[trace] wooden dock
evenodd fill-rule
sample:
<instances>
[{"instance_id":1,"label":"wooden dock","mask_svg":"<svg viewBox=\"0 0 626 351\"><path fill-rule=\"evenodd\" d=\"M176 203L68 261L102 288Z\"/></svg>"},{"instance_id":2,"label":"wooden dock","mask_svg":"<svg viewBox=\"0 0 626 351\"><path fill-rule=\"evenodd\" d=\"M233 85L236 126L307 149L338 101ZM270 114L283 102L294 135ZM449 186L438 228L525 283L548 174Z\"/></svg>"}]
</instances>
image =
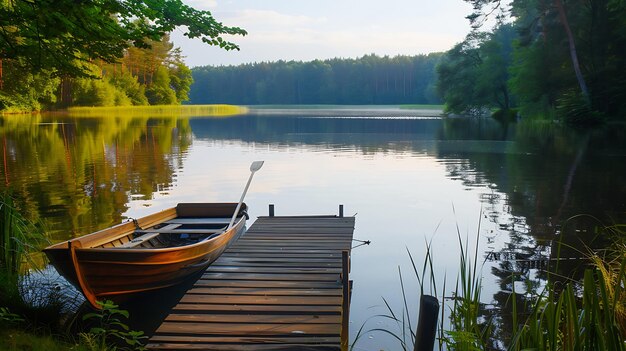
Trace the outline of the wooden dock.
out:
<instances>
[{"instance_id":1,"label":"wooden dock","mask_svg":"<svg viewBox=\"0 0 626 351\"><path fill-rule=\"evenodd\" d=\"M148 349L155 350L347 350L348 338L349 286L348 278L349 260L355 221L353 217L335 216L275 217L271 206L270 217L260 217L238 241L221 255L182 298L149 340Z\"/></svg>"}]
</instances>

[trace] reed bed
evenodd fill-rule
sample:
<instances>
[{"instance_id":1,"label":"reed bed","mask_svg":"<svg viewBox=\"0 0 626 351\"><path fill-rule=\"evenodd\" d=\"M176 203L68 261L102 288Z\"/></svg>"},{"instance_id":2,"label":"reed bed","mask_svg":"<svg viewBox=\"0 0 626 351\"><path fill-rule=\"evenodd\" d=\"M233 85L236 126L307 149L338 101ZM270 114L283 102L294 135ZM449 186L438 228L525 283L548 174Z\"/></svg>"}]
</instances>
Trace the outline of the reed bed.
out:
<instances>
[{"instance_id":1,"label":"reed bed","mask_svg":"<svg viewBox=\"0 0 626 351\"><path fill-rule=\"evenodd\" d=\"M40 250L49 244L41 225L26 219L15 205L15 201L8 193L0 194L0 308L5 308L25 319L24 323L30 327L37 328L56 329L59 325L62 311L67 303L71 298L65 298L54 287L54 283L41 279L42 274L33 274L38 272L40 266L33 257L41 255Z\"/></svg>"},{"instance_id":2,"label":"reed bed","mask_svg":"<svg viewBox=\"0 0 626 351\"><path fill-rule=\"evenodd\" d=\"M72 107L68 109L69 115L75 117L172 117L200 117L204 116L223 117L246 114L248 111L247 107L220 104L214 105L169 105L137 106L105 107Z\"/></svg>"},{"instance_id":3,"label":"reed bed","mask_svg":"<svg viewBox=\"0 0 626 351\"><path fill-rule=\"evenodd\" d=\"M363 335L374 332L380 332L392 336L399 344L399 350L415 350L415 328L410 317L418 314L408 310L407 297L414 300L425 293L438 296L442 305L436 346L441 350L507 350L514 351L537 350L562 351L626 350L626 244L622 243L626 238L624 226L601 227L599 231L612 236L615 241L612 249L604 252L602 256L596 253L586 253L588 264L581 280L572 280L548 271L548 279L542 292L535 296L525 296L521 300L513 285L507 305L495 311L487 311L484 304L480 301L482 285L482 264L479 255L477 234L474 251L470 252L468 240L463 241L457 227L457 232L461 259L454 291L446 291L444 275L442 289L437 292L433 253L430 243L426 243L426 255L420 271L409 250L407 250L420 291L414 292L405 291L406 282L399 267L400 290L403 298L401 311L394 311L383 296L386 312L370 319L382 318L393 321L397 328L366 328L367 320L361 327L352 346L353 349ZM509 311L513 330L503 331L502 320L498 321L497 314L505 310ZM424 285L430 283L430 292L425 292Z\"/></svg>"},{"instance_id":4,"label":"reed bed","mask_svg":"<svg viewBox=\"0 0 626 351\"><path fill-rule=\"evenodd\" d=\"M0 195L0 269L1 274L12 281L16 281L22 271L23 264L28 262L31 254L40 250L43 244L47 242L45 237L40 230L35 224L24 217L15 206L15 202L10 195L5 193Z\"/></svg>"}]
</instances>

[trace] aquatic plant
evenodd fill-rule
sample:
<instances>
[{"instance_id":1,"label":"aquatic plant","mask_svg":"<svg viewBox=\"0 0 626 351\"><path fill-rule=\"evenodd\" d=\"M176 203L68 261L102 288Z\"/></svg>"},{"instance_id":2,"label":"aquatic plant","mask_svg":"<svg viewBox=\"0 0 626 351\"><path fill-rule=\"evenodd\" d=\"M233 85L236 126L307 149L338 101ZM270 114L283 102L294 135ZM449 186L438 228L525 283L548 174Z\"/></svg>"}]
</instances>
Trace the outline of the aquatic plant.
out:
<instances>
[{"instance_id":1,"label":"aquatic plant","mask_svg":"<svg viewBox=\"0 0 626 351\"><path fill-rule=\"evenodd\" d=\"M457 350L484 350L489 349L493 327L493 319L482 317L480 300L482 288L482 274L478 264L479 235L476 236L475 249L472 259L469 255L468 242L462 243L461 235L457 226L457 235L461 251L459 273L452 299L452 305L450 309L450 329L442 332L444 336L440 343L445 344L450 348Z\"/></svg>"},{"instance_id":2,"label":"aquatic plant","mask_svg":"<svg viewBox=\"0 0 626 351\"><path fill-rule=\"evenodd\" d=\"M542 292L535 296L526 296L524 306L519 305L518 295L513 284L508 302L512 308L511 318L513 327L509 335L503 335L495 316L504 311L487 311L481 301L482 277L477 235L474 251L470 253L468 241L463 242L457 226L460 255L459 274L451 298L442 298L443 303L438 333L439 349L462 350L486 350L505 349L513 351L534 350L563 351L626 350L626 246L623 226L600 226L598 232L611 235L616 242L613 249L600 254L591 252L586 255L589 266L584 272L581 280L575 280L548 272L548 280ZM395 312L385 298L386 313L370 318L383 318L395 322L397 328L375 328L367 330L363 323L352 346L367 332L380 332L390 335L399 342L402 350L413 350L415 346L415 335L410 319L411 313L406 302L406 295L417 295L405 292L405 282L399 267L400 287L403 299L402 311ZM445 296L445 276L443 290L438 295L435 283L433 252L431 246L427 242L425 259L420 274L410 251L407 249L420 289L420 294L424 294L424 278L430 273L431 295ZM449 326L444 323L448 311Z\"/></svg>"},{"instance_id":3,"label":"aquatic plant","mask_svg":"<svg viewBox=\"0 0 626 351\"><path fill-rule=\"evenodd\" d=\"M2 280L3 284L17 285L18 280L22 270L22 265L30 260L30 254L37 252L47 241L41 230L35 224L24 217L15 206L13 199L8 193L0 194L0 274L4 279Z\"/></svg>"},{"instance_id":4,"label":"aquatic plant","mask_svg":"<svg viewBox=\"0 0 626 351\"><path fill-rule=\"evenodd\" d=\"M19 323L25 321L22 317L17 314L13 313L10 312L8 308L4 307L0 307L0 325L5 324L10 324L8 325Z\"/></svg>"},{"instance_id":5,"label":"aquatic plant","mask_svg":"<svg viewBox=\"0 0 626 351\"><path fill-rule=\"evenodd\" d=\"M13 198L8 193L0 194L0 307L9 309L24 319L23 327L56 330L60 325L61 313L71 298L63 296L58 290L53 288L53 283L42 280L42 274L34 274L40 266L34 258L49 242L45 236L41 225L27 219L16 206Z\"/></svg>"},{"instance_id":6,"label":"aquatic plant","mask_svg":"<svg viewBox=\"0 0 626 351\"><path fill-rule=\"evenodd\" d=\"M386 309L384 313L373 316L369 318L362 324L355 337L350 349L353 350L360 338L367 334L374 332L379 332L389 335L394 339L398 341L402 350L417 350L416 345L418 341L418 336L415 331L411 322L411 314L409 307L407 296L416 296L406 290L401 267L398 267L398 272L400 284L400 290L402 295L403 307L400 313L396 313L387 300L383 296L382 299ZM426 294L437 296L437 289L436 276L434 272L431 242L425 242L426 255L420 271L409 249L407 248L407 253L411 261L412 269L418 282L420 290L420 298ZM370 319L378 319L380 318L390 321L397 327L393 330L388 328L374 328L366 329L365 327ZM429 287L428 291L424 290L427 282ZM443 309L440 316L443 321L444 314ZM444 280L443 290L445 291L445 278ZM440 333L444 328L440 328L438 332ZM442 339L441 334L439 339Z\"/></svg>"},{"instance_id":7,"label":"aquatic plant","mask_svg":"<svg viewBox=\"0 0 626 351\"><path fill-rule=\"evenodd\" d=\"M121 318L128 319L129 315L128 311L120 309L118 305L109 300L97 302L101 309L97 312L85 314L83 320L90 320L95 322L96 326L92 327L88 333L80 333L81 343L90 346L92 351L113 350L117 350L116 346L109 345L125 344L125 347L119 347L123 350L136 350L138 351L145 350L142 341L147 338L142 331L133 331L129 329L128 325L123 322Z\"/></svg>"}]
</instances>

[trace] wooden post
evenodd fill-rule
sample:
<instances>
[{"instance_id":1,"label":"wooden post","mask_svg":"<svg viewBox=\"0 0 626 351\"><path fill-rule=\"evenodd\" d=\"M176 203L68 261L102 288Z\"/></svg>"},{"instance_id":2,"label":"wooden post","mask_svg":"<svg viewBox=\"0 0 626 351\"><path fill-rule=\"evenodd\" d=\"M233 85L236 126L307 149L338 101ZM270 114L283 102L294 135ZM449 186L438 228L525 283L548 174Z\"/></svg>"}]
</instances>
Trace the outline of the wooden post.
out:
<instances>
[{"instance_id":1,"label":"wooden post","mask_svg":"<svg viewBox=\"0 0 626 351\"><path fill-rule=\"evenodd\" d=\"M339 217L343 217L344 215L344 205L339 205Z\"/></svg>"},{"instance_id":2,"label":"wooden post","mask_svg":"<svg viewBox=\"0 0 626 351\"><path fill-rule=\"evenodd\" d=\"M340 339L341 341L341 351L348 351L349 341L349 309L350 305L349 278L348 279L349 271L349 252L345 250L342 253L342 273L341 278L343 287L342 312L342 326Z\"/></svg>"},{"instance_id":3,"label":"wooden post","mask_svg":"<svg viewBox=\"0 0 626 351\"><path fill-rule=\"evenodd\" d=\"M420 309L418 319L414 349L414 351L424 351L426 350L431 351L433 350L436 334L437 322L439 310L439 303L436 297L428 295L422 295L420 299Z\"/></svg>"},{"instance_id":4,"label":"wooden post","mask_svg":"<svg viewBox=\"0 0 626 351\"><path fill-rule=\"evenodd\" d=\"M270 217L274 217L275 213L275 205L273 204L269 204L269 215Z\"/></svg>"}]
</instances>

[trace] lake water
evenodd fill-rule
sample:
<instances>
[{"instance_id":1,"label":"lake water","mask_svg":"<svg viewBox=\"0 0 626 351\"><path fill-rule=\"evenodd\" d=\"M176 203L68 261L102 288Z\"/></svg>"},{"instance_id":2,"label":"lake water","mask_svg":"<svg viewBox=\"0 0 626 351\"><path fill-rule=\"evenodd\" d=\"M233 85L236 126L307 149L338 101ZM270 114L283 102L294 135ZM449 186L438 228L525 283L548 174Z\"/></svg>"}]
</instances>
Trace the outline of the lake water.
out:
<instances>
[{"instance_id":1,"label":"lake water","mask_svg":"<svg viewBox=\"0 0 626 351\"><path fill-rule=\"evenodd\" d=\"M263 110L258 113L225 118L127 117L114 116L81 118L62 115L7 117L0 119L0 146L3 162L0 168L0 190L9 188L30 217L42 219L48 226L50 241L60 241L104 228L130 217L138 217L184 202L237 202L249 174L248 167L253 160L265 160L264 168L256 174L246 200L252 220L268 213L268 204L276 204L276 215L337 214L339 203L345 206L345 215L356 215L355 239L372 241L370 245L353 244L351 278L354 282L350 321L352 341L360 327L397 330L395 324L376 315L389 314L383 298L400 317L404 306L399 275L401 270L412 326L414 330L419 289L408 251L420 269L430 242L439 297L442 301L443 279L447 279L445 297L450 297L459 270L460 238L472 255L478 241L478 258L483 276L483 301L490 310L506 310L505 304L513 287L521 296L541 290L546 260L555 259L559 237L566 243L559 255L568 259L558 268L564 275L573 275L582 264L580 251L605 245L605 240L594 235L599 222L583 216L563 224L570 217L581 214L596 216L603 224L624 223L626 208L626 127L618 124L589 132L575 131L549 123L523 123L503 125L489 119L439 119L437 111L419 110L345 108L320 110ZM399 343L383 332L364 332L357 342L355 350L399 349ZM426 292L436 289L426 284Z\"/></svg>"}]
</instances>

